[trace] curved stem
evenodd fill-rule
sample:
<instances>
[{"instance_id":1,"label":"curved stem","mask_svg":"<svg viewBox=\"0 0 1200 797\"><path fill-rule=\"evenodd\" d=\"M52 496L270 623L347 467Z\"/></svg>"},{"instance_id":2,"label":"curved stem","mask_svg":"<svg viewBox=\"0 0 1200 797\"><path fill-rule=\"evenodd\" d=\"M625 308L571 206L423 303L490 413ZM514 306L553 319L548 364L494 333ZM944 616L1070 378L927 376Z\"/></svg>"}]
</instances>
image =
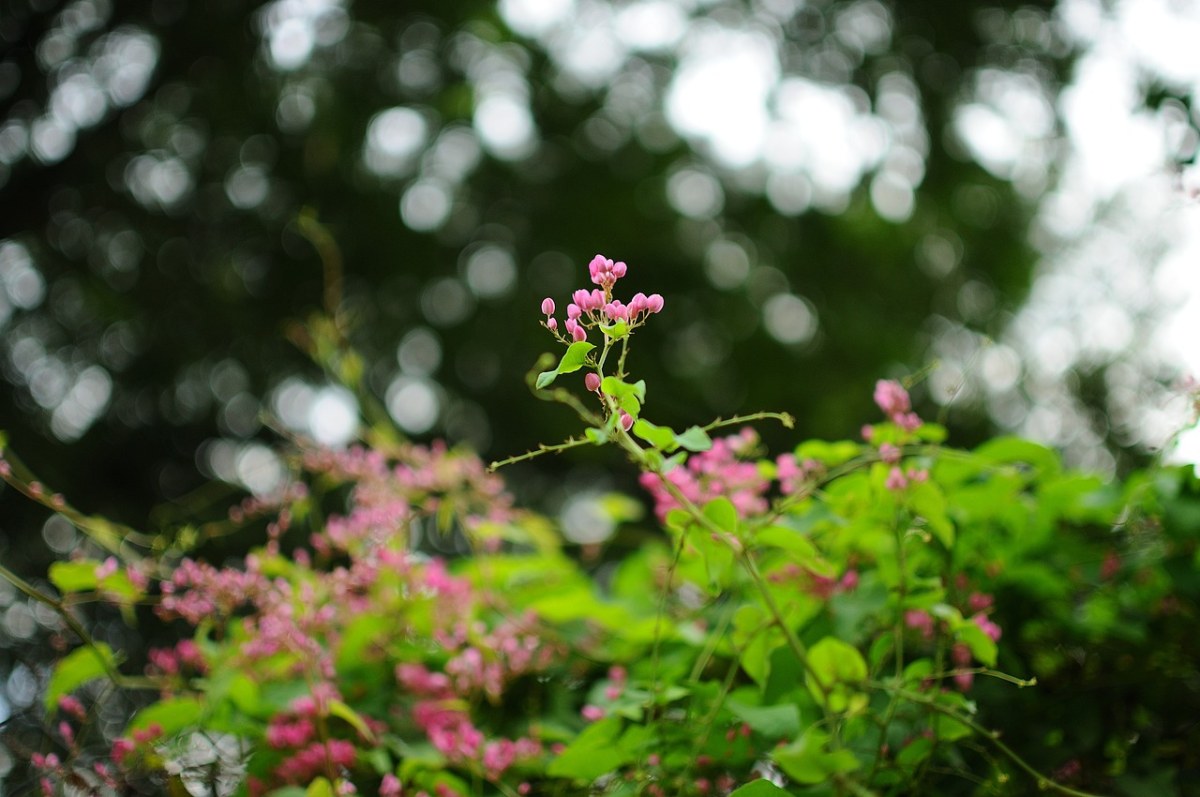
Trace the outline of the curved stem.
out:
<instances>
[{"instance_id":1,"label":"curved stem","mask_svg":"<svg viewBox=\"0 0 1200 797\"><path fill-rule=\"evenodd\" d=\"M999 733L988 729L955 709L937 702L936 698L871 680L867 686L891 692L911 702L925 705L931 710L951 718L969 728L989 742L1021 769L1034 779L1039 789L1053 791L1073 797L1102 797L1093 793L1077 790L1051 780L1037 770L999 738Z\"/></svg>"}]
</instances>

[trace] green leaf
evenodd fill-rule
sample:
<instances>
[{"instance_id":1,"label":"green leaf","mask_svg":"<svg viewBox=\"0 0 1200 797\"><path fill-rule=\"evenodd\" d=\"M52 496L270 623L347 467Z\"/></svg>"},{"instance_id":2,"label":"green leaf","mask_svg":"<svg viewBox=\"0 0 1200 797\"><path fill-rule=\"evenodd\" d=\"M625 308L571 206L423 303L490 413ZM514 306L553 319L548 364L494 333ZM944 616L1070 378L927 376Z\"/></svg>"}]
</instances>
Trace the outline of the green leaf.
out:
<instances>
[{"instance_id":1,"label":"green leaf","mask_svg":"<svg viewBox=\"0 0 1200 797\"><path fill-rule=\"evenodd\" d=\"M948 551L953 547L955 539L955 530L947 512L947 502L945 496L939 487L928 482L924 482L911 485L908 494L908 502L913 511L924 519L929 529Z\"/></svg>"},{"instance_id":2,"label":"green leaf","mask_svg":"<svg viewBox=\"0 0 1200 797\"><path fill-rule=\"evenodd\" d=\"M636 418L640 412L641 406L645 398L645 381L641 380L634 384L627 383L613 376L603 378L601 385L601 392L616 399L619 407L632 416Z\"/></svg>"},{"instance_id":3,"label":"green leaf","mask_svg":"<svg viewBox=\"0 0 1200 797\"><path fill-rule=\"evenodd\" d=\"M744 785L731 792L729 797L787 797L790 793L767 780L760 778Z\"/></svg>"},{"instance_id":4,"label":"green leaf","mask_svg":"<svg viewBox=\"0 0 1200 797\"><path fill-rule=\"evenodd\" d=\"M306 797L335 797L335 793L333 787L327 779L323 777L318 777L310 783L305 793Z\"/></svg>"},{"instance_id":5,"label":"green leaf","mask_svg":"<svg viewBox=\"0 0 1200 797\"><path fill-rule=\"evenodd\" d=\"M997 656L997 645L976 623L970 620L965 620L954 631L956 638L967 646L974 658L989 667L995 667Z\"/></svg>"},{"instance_id":6,"label":"green leaf","mask_svg":"<svg viewBox=\"0 0 1200 797\"><path fill-rule=\"evenodd\" d=\"M51 564L48 571L48 576L51 583L63 593L70 593L95 590L98 584L96 571L102 562L93 560L57 561Z\"/></svg>"},{"instance_id":7,"label":"green leaf","mask_svg":"<svg viewBox=\"0 0 1200 797\"><path fill-rule=\"evenodd\" d=\"M86 646L74 650L55 665L44 696L44 704L49 712L57 707L58 700L84 684L101 677L106 677L110 671L116 668L116 659L110 647L103 642L96 642L94 647Z\"/></svg>"},{"instance_id":8,"label":"green leaf","mask_svg":"<svg viewBox=\"0 0 1200 797\"><path fill-rule=\"evenodd\" d=\"M163 700L149 706L135 714L127 726L126 734L138 730L144 730L154 725L161 726L164 736L171 736L197 724L204 712L203 706L198 699L188 697L178 697Z\"/></svg>"},{"instance_id":9,"label":"green leaf","mask_svg":"<svg viewBox=\"0 0 1200 797\"><path fill-rule=\"evenodd\" d=\"M755 731L770 739L791 738L800 732L800 712L795 705L790 703L786 704L764 706L750 705L731 698L725 702L732 714Z\"/></svg>"},{"instance_id":10,"label":"green leaf","mask_svg":"<svg viewBox=\"0 0 1200 797\"><path fill-rule=\"evenodd\" d=\"M353 727L363 739L375 745L375 736L363 718L352 708L341 700L331 700L329 704L329 714L345 721Z\"/></svg>"},{"instance_id":11,"label":"green leaf","mask_svg":"<svg viewBox=\"0 0 1200 797\"><path fill-rule=\"evenodd\" d=\"M787 776L800 783L811 784L821 783L834 774L853 771L859 765L857 760L849 750L840 750L836 752L828 752L824 749L830 737L827 733L813 726L791 744L777 749L770 755Z\"/></svg>"},{"instance_id":12,"label":"green leaf","mask_svg":"<svg viewBox=\"0 0 1200 797\"><path fill-rule=\"evenodd\" d=\"M632 432L637 436L655 448L666 453L674 451L678 446L677 437L673 430L668 427L655 425L644 419L639 418L632 427Z\"/></svg>"},{"instance_id":13,"label":"green leaf","mask_svg":"<svg viewBox=\"0 0 1200 797\"><path fill-rule=\"evenodd\" d=\"M1034 442L1015 437L997 437L979 446L974 452L985 461L1004 463L1027 463L1046 475L1057 473L1061 469L1058 455L1050 449Z\"/></svg>"},{"instance_id":14,"label":"green leaf","mask_svg":"<svg viewBox=\"0 0 1200 797\"><path fill-rule=\"evenodd\" d=\"M697 426L692 426L682 433L675 436L675 442L681 447L690 451L697 452L709 451L712 447L712 440L705 430Z\"/></svg>"},{"instance_id":15,"label":"green leaf","mask_svg":"<svg viewBox=\"0 0 1200 797\"><path fill-rule=\"evenodd\" d=\"M815 546L808 536L792 528L784 526L771 526L760 531L755 535L754 540L756 546L784 550L797 555L797 559L802 561L819 559L819 554Z\"/></svg>"},{"instance_id":16,"label":"green leaf","mask_svg":"<svg viewBox=\"0 0 1200 797\"><path fill-rule=\"evenodd\" d=\"M601 324L600 329L606 336L615 340L627 336L629 331L628 324L623 320L619 320L610 325Z\"/></svg>"},{"instance_id":17,"label":"green leaf","mask_svg":"<svg viewBox=\"0 0 1200 797\"><path fill-rule=\"evenodd\" d=\"M736 533L738 526L738 514L736 508L730 500L724 497L719 497L705 504L702 510L704 515L718 527L730 533Z\"/></svg>"},{"instance_id":18,"label":"green leaf","mask_svg":"<svg viewBox=\"0 0 1200 797\"><path fill-rule=\"evenodd\" d=\"M609 442L609 433L603 428L589 427L585 429L585 437L596 445L602 445Z\"/></svg>"},{"instance_id":19,"label":"green leaf","mask_svg":"<svg viewBox=\"0 0 1200 797\"><path fill-rule=\"evenodd\" d=\"M621 730L621 721L613 716L592 724L587 728L553 760L547 768L547 775L589 782L631 761L635 756L615 743Z\"/></svg>"},{"instance_id":20,"label":"green leaf","mask_svg":"<svg viewBox=\"0 0 1200 797\"><path fill-rule=\"evenodd\" d=\"M970 736L975 732L971 728L953 717L937 714L932 717L933 728L936 735L941 741L953 741Z\"/></svg>"},{"instance_id":21,"label":"green leaf","mask_svg":"<svg viewBox=\"0 0 1200 797\"><path fill-rule=\"evenodd\" d=\"M571 344L562 357L558 365L554 370L542 372L537 378L536 385L537 389L543 389L549 386L557 376L577 371L584 366L588 354L594 349L595 345L586 341L579 341Z\"/></svg>"},{"instance_id":22,"label":"green leaf","mask_svg":"<svg viewBox=\"0 0 1200 797\"><path fill-rule=\"evenodd\" d=\"M868 670L867 665L860 652L854 647L834 637L824 637L809 650L808 659L811 671L805 678L810 692L819 703L826 704L834 711L856 710L865 706L867 698L856 690L856 686L867 678Z\"/></svg>"},{"instance_id":23,"label":"green leaf","mask_svg":"<svg viewBox=\"0 0 1200 797\"><path fill-rule=\"evenodd\" d=\"M921 736L914 738L900 750L896 757L896 763L905 770L913 770L929 756L933 749L933 740L927 737Z\"/></svg>"}]
</instances>

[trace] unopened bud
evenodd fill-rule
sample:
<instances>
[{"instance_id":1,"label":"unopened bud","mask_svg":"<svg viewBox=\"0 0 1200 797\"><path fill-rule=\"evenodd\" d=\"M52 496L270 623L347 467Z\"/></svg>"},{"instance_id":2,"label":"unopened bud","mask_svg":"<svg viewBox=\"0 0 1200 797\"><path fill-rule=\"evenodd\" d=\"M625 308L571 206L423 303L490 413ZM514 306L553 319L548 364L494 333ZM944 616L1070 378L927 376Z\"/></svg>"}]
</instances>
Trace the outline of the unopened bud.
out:
<instances>
[{"instance_id":1,"label":"unopened bud","mask_svg":"<svg viewBox=\"0 0 1200 797\"><path fill-rule=\"evenodd\" d=\"M541 306L541 310L544 315L549 316L555 312L555 305L554 300L548 297L543 299Z\"/></svg>"},{"instance_id":2,"label":"unopened bud","mask_svg":"<svg viewBox=\"0 0 1200 797\"><path fill-rule=\"evenodd\" d=\"M620 423L623 429L627 431L632 427L634 420L632 416L623 410L620 413Z\"/></svg>"},{"instance_id":3,"label":"unopened bud","mask_svg":"<svg viewBox=\"0 0 1200 797\"><path fill-rule=\"evenodd\" d=\"M599 374L592 372L590 372L585 375L585 386L588 391L595 392L600 389L601 381Z\"/></svg>"}]
</instances>

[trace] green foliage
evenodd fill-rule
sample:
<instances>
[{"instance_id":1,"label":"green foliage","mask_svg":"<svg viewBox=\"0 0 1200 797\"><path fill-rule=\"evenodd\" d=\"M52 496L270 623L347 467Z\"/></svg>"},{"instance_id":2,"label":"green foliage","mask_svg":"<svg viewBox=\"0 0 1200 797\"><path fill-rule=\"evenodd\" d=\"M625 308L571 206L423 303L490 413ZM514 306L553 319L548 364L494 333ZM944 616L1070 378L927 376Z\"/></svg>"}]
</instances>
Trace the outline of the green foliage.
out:
<instances>
[{"instance_id":1,"label":"green foliage","mask_svg":"<svg viewBox=\"0 0 1200 797\"><path fill-rule=\"evenodd\" d=\"M540 373L536 381L537 389L543 389L551 385L557 376L576 372L585 366L589 352L595 349L595 345L585 341L580 341L571 344L561 358L556 368L552 370Z\"/></svg>"}]
</instances>

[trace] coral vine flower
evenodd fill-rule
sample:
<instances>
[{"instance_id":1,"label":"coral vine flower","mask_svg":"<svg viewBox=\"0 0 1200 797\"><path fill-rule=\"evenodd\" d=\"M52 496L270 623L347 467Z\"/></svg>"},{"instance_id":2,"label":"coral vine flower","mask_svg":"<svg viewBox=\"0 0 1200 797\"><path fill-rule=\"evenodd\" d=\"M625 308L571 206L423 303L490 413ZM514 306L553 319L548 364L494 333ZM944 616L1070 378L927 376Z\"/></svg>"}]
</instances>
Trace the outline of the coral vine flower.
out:
<instances>
[{"instance_id":1,"label":"coral vine flower","mask_svg":"<svg viewBox=\"0 0 1200 797\"><path fill-rule=\"evenodd\" d=\"M586 341L588 328L608 327L619 321L632 328L644 322L648 316L659 313L663 308L665 299L659 294L646 294L639 292L627 303L612 296L612 291L617 281L628 273L628 265L597 254L589 264L589 274L592 282L600 287L588 290L581 288L574 291L566 309L566 320L562 327L566 337L558 334L559 326L553 314L557 305L551 297L545 297L541 304L541 310L546 319L544 325L563 343Z\"/></svg>"}]
</instances>

